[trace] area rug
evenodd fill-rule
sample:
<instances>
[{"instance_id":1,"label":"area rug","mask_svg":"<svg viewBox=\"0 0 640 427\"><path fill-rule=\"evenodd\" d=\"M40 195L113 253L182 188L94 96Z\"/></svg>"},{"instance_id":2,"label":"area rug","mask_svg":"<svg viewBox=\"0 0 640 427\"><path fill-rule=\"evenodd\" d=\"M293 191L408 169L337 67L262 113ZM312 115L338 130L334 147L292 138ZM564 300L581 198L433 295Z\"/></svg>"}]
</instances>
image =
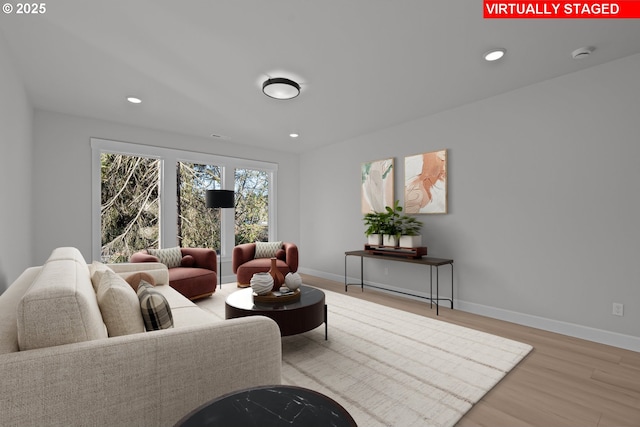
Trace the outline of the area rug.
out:
<instances>
[{"instance_id":1,"label":"area rug","mask_svg":"<svg viewBox=\"0 0 640 427\"><path fill-rule=\"evenodd\" d=\"M283 351L282 384L305 387L327 395L342 405L362 427L381 426L452 426L533 349L530 345L350 297L345 294L324 290L328 307L329 340L324 340L324 325L306 333L282 339ZM224 301L229 294L237 289L235 284L226 284L210 298L201 301L197 304L224 320Z\"/></svg>"}]
</instances>

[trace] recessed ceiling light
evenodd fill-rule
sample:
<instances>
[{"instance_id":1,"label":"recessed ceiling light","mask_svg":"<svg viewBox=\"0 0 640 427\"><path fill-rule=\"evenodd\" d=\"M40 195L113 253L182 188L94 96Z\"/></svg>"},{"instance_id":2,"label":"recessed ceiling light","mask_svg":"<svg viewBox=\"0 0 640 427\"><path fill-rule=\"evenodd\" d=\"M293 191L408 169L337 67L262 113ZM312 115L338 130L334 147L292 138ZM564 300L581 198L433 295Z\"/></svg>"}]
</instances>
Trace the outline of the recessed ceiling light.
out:
<instances>
[{"instance_id":1,"label":"recessed ceiling light","mask_svg":"<svg viewBox=\"0 0 640 427\"><path fill-rule=\"evenodd\" d=\"M286 100L294 98L298 96L300 92L300 88L299 84L292 80L280 77L282 78L270 78L265 81L262 86L263 93L268 96L275 99Z\"/></svg>"},{"instance_id":2,"label":"recessed ceiling light","mask_svg":"<svg viewBox=\"0 0 640 427\"><path fill-rule=\"evenodd\" d=\"M504 56L506 52L506 49L502 48L498 48L500 49L494 49L487 52L483 55L483 56L485 60L490 62L498 60Z\"/></svg>"},{"instance_id":3,"label":"recessed ceiling light","mask_svg":"<svg viewBox=\"0 0 640 427\"><path fill-rule=\"evenodd\" d=\"M292 138L298 138L299 136L299 134L297 133L291 133L288 135Z\"/></svg>"},{"instance_id":4,"label":"recessed ceiling light","mask_svg":"<svg viewBox=\"0 0 640 427\"><path fill-rule=\"evenodd\" d=\"M585 47L574 50L572 53L572 58L575 59L582 59L587 57L596 49L593 47Z\"/></svg>"},{"instance_id":5,"label":"recessed ceiling light","mask_svg":"<svg viewBox=\"0 0 640 427\"><path fill-rule=\"evenodd\" d=\"M135 97L127 97L127 101L134 104L139 104L143 101L139 98Z\"/></svg>"}]
</instances>

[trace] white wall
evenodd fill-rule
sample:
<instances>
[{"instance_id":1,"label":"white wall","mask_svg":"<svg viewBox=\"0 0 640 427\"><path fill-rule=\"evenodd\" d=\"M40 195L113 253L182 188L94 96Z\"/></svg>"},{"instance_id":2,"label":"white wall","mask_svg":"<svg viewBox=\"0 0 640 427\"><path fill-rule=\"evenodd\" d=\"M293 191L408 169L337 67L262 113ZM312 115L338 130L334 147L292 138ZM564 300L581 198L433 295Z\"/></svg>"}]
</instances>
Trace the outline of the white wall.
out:
<instances>
[{"instance_id":1,"label":"white wall","mask_svg":"<svg viewBox=\"0 0 640 427\"><path fill-rule=\"evenodd\" d=\"M299 215L298 206L299 182L298 171L299 164L298 155L262 150L227 142L218 142L212 140L116 124L109 122L45 111L35 110L35 158L33 171L36 184L34 190L35 204L34 231L36 236L35 263L43 263L56 246L76 246L87 260L91 260L91 152L90 141L91 137L171 148L278 163L278 240L299 241ZM225 280L231 273L231 261L226 259L222 269Z\"/></svg>"},{"instance_id":2,"label":"white wall","mask_svg":"<svg viewBox=\"0 0 640 427\"><path fill-rule=\"evenodd\" d=\"M19 276L25 268L32 264L31 199L33 139L32 135L33 111L21 80L12 64L9 51L2 36L0 36L0 294Z\"/></svg>"},{"instance_id":3,"label":"white wall","mask_svg":"<svg viewBox=\"0 0 640 427\"><path fill-rule=\"evenodd\" d=\"M342 281L345 250L362 249L365 239L360 210L360 163L390 157L396 158L396 198L403 202L404 156L445 148L449 150L449 215L419 215L424 224L423 239L430 255L455 259L455 292L462 308L616 345L640 350L640 167L640 55L635 55L478 102L301 155L301 254L306 270ZM393 288L403 288L424 293L427 278L425 268L398 262L365 260L366 280ZM612 316L612 302L624 303L624 317ZM349 276L359 278L359 259L351 260Z\"/></svg>"}]
</instances>

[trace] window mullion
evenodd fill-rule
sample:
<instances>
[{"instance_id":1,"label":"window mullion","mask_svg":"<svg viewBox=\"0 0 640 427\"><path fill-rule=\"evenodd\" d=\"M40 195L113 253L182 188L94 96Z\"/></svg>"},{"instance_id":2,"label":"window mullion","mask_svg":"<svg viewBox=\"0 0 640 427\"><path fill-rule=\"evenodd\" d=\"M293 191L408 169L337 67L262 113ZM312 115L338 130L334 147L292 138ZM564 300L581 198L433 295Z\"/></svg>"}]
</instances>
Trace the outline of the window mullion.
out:
<instances>
[{"instance_id":1,"label":"window mullion","mask_svg":"<svg viewBox=\"0 0 640 427\"><path fill-rule=\"evenodd\" d=\"M166 248L174 247L178 245L177 227L177 184L176 180L177 170L177 161L175 156L166 155L161 159L160 166L160 211L159 215L160 225L160 237L161 247Z\"/></svg>"},{"instance_id":2,"label":"window mullion","mask_svg":"<svg viewBox=\"0 0 640 427\"><path fill-rule=\"evenodd\" d=\"M223 259L231 258L232 251L235 244L235 209L225 208L227 209L221 209L221 255ZM229 190L234 190L234 179L235 169L227 165L222 168L222 189Z\"/></svg>"}]
</instances>

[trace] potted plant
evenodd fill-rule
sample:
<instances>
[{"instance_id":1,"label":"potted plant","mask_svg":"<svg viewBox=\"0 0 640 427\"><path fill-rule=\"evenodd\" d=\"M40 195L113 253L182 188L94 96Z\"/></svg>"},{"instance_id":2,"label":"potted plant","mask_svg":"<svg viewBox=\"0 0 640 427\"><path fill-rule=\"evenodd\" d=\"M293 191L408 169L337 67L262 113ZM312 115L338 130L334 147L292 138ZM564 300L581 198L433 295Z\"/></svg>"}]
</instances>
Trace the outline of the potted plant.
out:
<instances>
[{"instance_id":1,"label":"potted plant","mask_svg":"<svg viewBox=\"0 0 640 427\"><path fill-rule=\"evenodd\" d=\"M423 224L415 218L407 215L401 215L403 209L399 204L399 200L396 200L393 206L385 206L385 212L370 212L364 215L363 220L366 227L365 234L368 238L368 244L373 245L383 245L385 246L415 248L421 246L421 238L420 231Z\"/></svg>"},{"instance_id":2,"label":"potted plant","mask_svg":"<svg viewBox=\"0 0 640 427\"><path fill-rule=\"evenodd\" d=\"M363 220L366 227L365 234L368 240L368 244L373 245L382 245L382 237L384 221L384 213L376 212L370 212L365 214Z\"/></svg>"},{"instance_id":3,"label":"potted plant","mask_svg":"<svg viewBox=\"0 0 640 427\"><path fill-rule=\"evenodd\" d=\"M402 222L400 213L403 209L399 204L399 200L395 200L393 207L385 206L386 212L382 214L384 215L384 221L382 229L383 235L383 244L386 246L390 246L397 247L399 244L399 239L402 232L401 227Z\"/></svg>"},{"instance_id":4,"label":"potted plant","mask_svg":"<svg viewBox=\"0 0 640 427\"><path fill-rule=\"evenodd\" d=\"M401 217L401 234L399 242L399 247L413 248L421 246L422 242L422 237L420 233L423 223L419 221L414 217L406 216L406 215Z\"/></svg>"}]
</instances>

